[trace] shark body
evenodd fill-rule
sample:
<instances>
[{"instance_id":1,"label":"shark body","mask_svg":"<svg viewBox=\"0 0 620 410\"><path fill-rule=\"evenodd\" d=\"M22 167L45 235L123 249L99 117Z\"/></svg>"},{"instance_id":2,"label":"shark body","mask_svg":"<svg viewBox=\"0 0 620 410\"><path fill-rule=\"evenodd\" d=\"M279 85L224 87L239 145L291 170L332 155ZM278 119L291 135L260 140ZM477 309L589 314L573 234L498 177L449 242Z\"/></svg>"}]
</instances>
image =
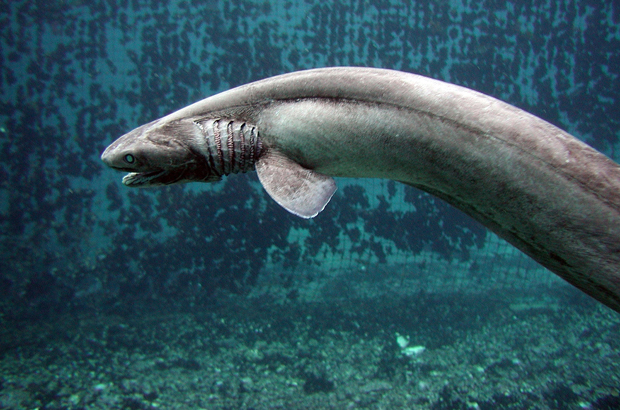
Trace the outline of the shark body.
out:
<instances>
[{"instance_id":1,"label":"shark body","mask_svg":"<svg viewBox=\"0 0 620 410\"><path fill-rule=\"evenodd\" d=\"M193 181L212 182L227 174L256 170L265 190L283 207L300 217L313 218L327 205L336 188L333 176L387 178L420 188L461 209L550 270L614 310L620 312L620 165L562 130L522 110L476 91L417 75L385 69L339 67L294 72L247 84L205 99L138 128L114 141L102 155L103 162L115 169L129 172L122 182L129 186L151 186Z\"/></svg>"}]
</instances>

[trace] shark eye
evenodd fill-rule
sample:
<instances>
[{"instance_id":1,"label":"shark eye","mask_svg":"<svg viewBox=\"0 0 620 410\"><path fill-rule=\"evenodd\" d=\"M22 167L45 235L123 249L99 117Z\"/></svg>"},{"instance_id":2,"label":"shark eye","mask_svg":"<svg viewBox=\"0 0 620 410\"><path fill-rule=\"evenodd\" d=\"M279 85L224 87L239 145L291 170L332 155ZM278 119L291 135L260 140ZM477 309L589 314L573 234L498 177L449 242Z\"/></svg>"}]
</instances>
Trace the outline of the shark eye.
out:
<instances>
[{"instance_id":1,"label":"shark eye","mask_svg":"<svg viewBox=\"0 0 620 410\"><path fill-rule=\"evenodd\" d=\"M126 154L124 157L124 159L127 163L132 164L135 162L135 157L131 154Z\"/></svg>"}]
</instances>

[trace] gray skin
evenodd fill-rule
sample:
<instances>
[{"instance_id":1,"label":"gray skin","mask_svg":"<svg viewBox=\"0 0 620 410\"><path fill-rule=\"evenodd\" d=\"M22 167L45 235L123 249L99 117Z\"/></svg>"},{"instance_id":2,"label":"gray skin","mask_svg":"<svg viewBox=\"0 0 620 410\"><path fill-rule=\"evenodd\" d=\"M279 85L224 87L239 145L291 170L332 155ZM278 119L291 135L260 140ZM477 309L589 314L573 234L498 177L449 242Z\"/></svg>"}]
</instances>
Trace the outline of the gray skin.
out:
<instances>
[{"instance_id":1,"label":"gray skin","mask_svg":"<svg viewBox=\"0 0 620 410\"><path fill-rule=\"evenodd\" d=\"M219 180L205 163L211 154L204 149L204 138L195 123L207 119L226 119L255 126L261 139L254 158L259 178L271 196L291 212L304 217L312 217L322 210L335 190L332 176L386 178L408 184L433 194L465 212L558 275L614 310L620 312L620 165L558 128L520 109L475 91L412 74L383 69L340 67L295 72L248 84L207 98L122 136L103 153L102 160L113 168L134 173L124 179L127 186L150 186L181 182ZM134 160L131 165L126 161L128 152Z\"/></svg>"}]
</instances>

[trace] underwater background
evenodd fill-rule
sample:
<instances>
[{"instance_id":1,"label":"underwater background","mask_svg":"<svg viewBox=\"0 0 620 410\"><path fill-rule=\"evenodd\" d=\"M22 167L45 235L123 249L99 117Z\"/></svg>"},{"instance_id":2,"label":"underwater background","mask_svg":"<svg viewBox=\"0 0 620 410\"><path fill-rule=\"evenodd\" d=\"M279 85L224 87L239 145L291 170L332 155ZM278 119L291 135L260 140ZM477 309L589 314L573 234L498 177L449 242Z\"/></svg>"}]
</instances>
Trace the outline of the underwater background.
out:
<instances>
[{"instance_id":1,"label":"underwater background","mask_svg":"<svg viewBox=\"0 0 620 410\"><path fill-rule=\"evenodd\" d=\"M349 65L399 69L462 85L502 99L559 126L618 161L620 151L620 2L552 0L329 1L1 0L0 15L0 409L308 409L313 408L426 409L620 409L620 315L569 286L457 210L423 192L390 181L337 179L339 190L323 213L311 221L290 216L265 194L254 173L226 178L221 182L132 191L119 183L122 175L104 167L98 156L109 143L131 129L220 91L269 76L306 68Z\"/></svg>"}]
</instances>

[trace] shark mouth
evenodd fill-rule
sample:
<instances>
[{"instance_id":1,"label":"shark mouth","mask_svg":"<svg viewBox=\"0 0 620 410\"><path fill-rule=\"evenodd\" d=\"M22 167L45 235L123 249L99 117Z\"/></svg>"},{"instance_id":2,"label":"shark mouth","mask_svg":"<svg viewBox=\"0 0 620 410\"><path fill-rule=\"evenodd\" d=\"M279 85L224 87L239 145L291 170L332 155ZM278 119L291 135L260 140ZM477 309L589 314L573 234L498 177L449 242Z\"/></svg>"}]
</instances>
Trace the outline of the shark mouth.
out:
<instances>
[{"instance_id":1,"label":"shark mouth","mask_svg":"<svg viewBox=\"0 0 620 410\"><path fill-rule=\"evenodd\" d=\"M166 170L155 170L157 171L145 172L132 172L123 177L122 182L125 186L132 187L142 187L164 185L172 184L178 181L181 177L183 173L173 174ZM170 176L173 178L165 178Z\"/></svg>"}]
</instances>

